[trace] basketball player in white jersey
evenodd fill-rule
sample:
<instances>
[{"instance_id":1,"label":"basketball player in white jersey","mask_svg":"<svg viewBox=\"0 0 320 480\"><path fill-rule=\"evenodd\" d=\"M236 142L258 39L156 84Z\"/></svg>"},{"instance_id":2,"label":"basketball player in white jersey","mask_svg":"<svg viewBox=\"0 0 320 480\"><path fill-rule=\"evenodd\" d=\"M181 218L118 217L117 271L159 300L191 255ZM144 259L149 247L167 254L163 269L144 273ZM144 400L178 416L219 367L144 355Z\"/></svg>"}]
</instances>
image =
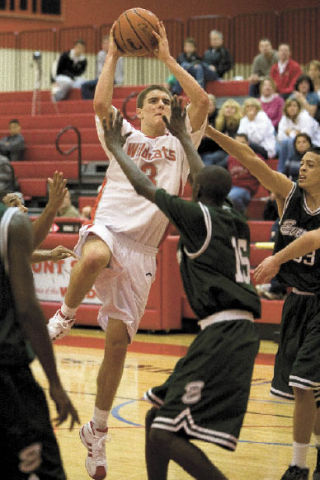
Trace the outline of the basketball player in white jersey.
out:
<instances>
[{"instance_id":1,"label":"basketball player in white jersey","mask_svg":"<svg viewBox=\"0 0 320 480\"><path fill-rule=\"evenodd\" d=\"M97 379L97 393L93 418L80 429L81 442L88 448L86 467L91 479L100 480L106 477L107 468L104 443L107 431L108 416L122 375L127 348L138 328L139 322L144 312L150 288L155 276L157 248L165 233L168 222L165 216L152 204L136 193L105 144L102 122L112 107L113 84L116 65L120 54L114 42L111 30L109 48L104 67L97 85L94 101L97 130L100 141L110 161L104 186L99 196L93 224L82 228L76 251L80 256L80 261L73 267L64 303L49 323L49 334L53 340L67 334L73 324L76 310L93 284L102 303L97 322L106 330L106 339L104 357ZM141 92L137 100L137 114L141 121L141 131L135 129L128 122L124 122L122 134L127 137L124 149L136 164L160 187L165 188L170 194L179 194L187 180L188 164L184 151L179 141L167 131L161 116L171 117L171 101L170 92L162 86L154 85ZM154 55L164 63L178 80L190 101L186 123L196 148L204 133L208 110L208 97L195 80L180 66L170 54L165 28L161 22L158 26L160 34L154 33L159 43Z\"/></svg>"}]
</instances>

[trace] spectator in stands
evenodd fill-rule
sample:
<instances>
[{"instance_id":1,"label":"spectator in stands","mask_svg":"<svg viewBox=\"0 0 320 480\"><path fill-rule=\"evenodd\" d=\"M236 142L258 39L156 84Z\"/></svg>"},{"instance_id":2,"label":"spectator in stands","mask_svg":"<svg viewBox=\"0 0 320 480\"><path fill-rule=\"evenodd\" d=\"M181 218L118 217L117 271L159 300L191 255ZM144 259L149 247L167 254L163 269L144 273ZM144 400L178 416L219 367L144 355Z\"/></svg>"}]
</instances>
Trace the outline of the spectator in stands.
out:
<instances>
[{"instance_id":1,"label":"spectator in stands","mask_svg":"<svg viewBox=\"0 0 320 480\"><path fill-rule=\"evenodd\" d=\"M225 73L229 71L233 65L233 61L230 53L228 49L223 46L223 35L220 31L212 30L209 37L210 39L210 46L205 52L202 60L203 60L204 73L205 77L205 82L217 80L223 77Z\"/></svg>"},{"instance_id":2,"label":"spectator in stands","mask_svg":"<svg viewBox=\"0 0 320 480\"><path fill-rule=\"evenodd\" d=\"M260 84L260 101L263 111L267 114L271 121L275 129L277 130L279 122L282 116L283 111L284 101L282 97L276 93L276 87L274 81L270 77L266 77Z\"/></svg>"},{"instance_id":3,"label":"spectator in stands","mask_svg":"<svg viewBox=\"0 0 320 480\"><path fill-rule=\"evenodd\" d=\"M195 78L201 87L204 88L204 69L202 64L201 57L197 53L196 48L196 43L194 38L189 37L184 40L184 51L178 56L177 61L179 65L183 68L191 75ZM170 89L172 94L180 95L182 92L182 88L178 81L174 78L170 85Z\"/></svg>"},{"instance_id":4,"label":"spectator in stands","mask_svg":"<svg viewBox=\"0 0 320 480\"><path fill-rule=\"evenodd\" d=\"M85 205L82 209L81 211L80 218L87 220L91 220L91 216L92 208L90 205Z\"/></svg>"},{"instance_id":5,"label":"spectator in stands","mask_svg":"<svg viewBox=\"0 0 320 480\"><path fill-rule=\"evenodd\" d=\"M232 179L232 187L229 193L228 197L232 202L235 209L244 214L245 214L248 205L253 195L255 194L259 187L259 181L234 157L229 155L227 158L227 166ZM234 139L249 146L249 141L246 134L237 134Z\"/></svg>"},{"instance_id":6,"label":"spectator in stands","mask_svg":"<svg viewBox=\"0 0 320 480\"><path fill-rule=\"evenodd\" d=\"M25 144L23 135L21 133L21 127L18 119L13 119L9 121L9 134L0 140L0 154L5 156L11 161L19 161L23 159L25 148Z\"/></svg>"},{"instance_id":7,"label":"spectator in stands","mask_svg":"<svg viewBox=\"0 0 320 480\"><path fill-rule=\"evenodd\" d=\"M64 197L63 201L59 208L57 212L57 217L72 217L79 218L80 214L77 208L72 205L70 192L71 191L67 190Z\"/></svg>"},{"instance_id":8,"label":"spectator in stands","mask_svg":"<svg viewBox=\"0 0 320 480\"><path fill-rule=\"evenodd\" d=\"M314 87L314 90L317 94L320 101L320 61L316 60L312 60L309 64L307 68L307 73L311 79L313 83Z\"/></svg>"},{"instance_id":9,"label":"spectator in stands","mask_svg":"<svg viewBox=\"0 0 320 480\"><path fill-rule=\"evenodd\" d=\"M262 147L265 151L263 156L266 158L274 158L276 151L276 144L275 131L271 121L267 114L263 111L260 102L256 99L251 97L244 101L243 110L244 115L240 122L239 128L237 133L245 133L248 137L250 144L254 143Z\"/></svg>"},{"instance_id":10,"label":"spectator in stands","mask_svg":"<svg viewBox=\"0 0 320 480\"><path fill-rule=\"evenodd\" d=\"M300 133L295 136L293 146L294 150L292 154L288 158L285 163L285 174L294 182L298 181L299 171L301 164L301 160L303 156L312 146L311 138L308 134L304 133Z\"/></svg>"},{"instance_id":11,"label":"spectator in stands","mask_svg":"<svg viewBox=\"0 0 320 480\"><path fill-rule=\"evenodd\" d=\"M291 54L289 45L284 43L279 45L278 50L278 62L274 64L271 68L270 72L270 76L274 81L277 87L277 90L281 96L285 99L293 92L295 84L297 79L302 73L300 65L295 61L290 58Z\"/></svg>"},{"instance_id":12,"label":"spectator in stands","mask_svg":"<svg viewBox=\"0 0 320 480\"><path fill-rule=\"evenodd\" d=\"M278 143L279 141L278 150L279 155L278 168L279 172L284 173L286 160L294 153L293 143L295 138L298 133L307 133L310 137L313 145L320 146L320 126L309 114L306 110L302 109L300 101L295 98L290 98L286 100L282 117L279 123L278 130Z\"/></svg>"},{"instance_id":13,"label":"spectator in stands","mask_svg":"<svg viewBox=\"0 0 320 480\"><path fill-rule=\"evenodd\" d=\"M198 152L202 158L205 158L205 155L215 152L219 148L217 144L212 140L205 136L202 139L198 149ZM209 102L208 120L208 124L215 126L216 119L219 111L216 106L216 97L212 94L208 94Z\"/></svg>"},{"instance_id":14,"label":"spectator in stands","mask_svg":"<svg viewBox=\"0 0 320 480\"><path fill-rule=\"evenodd\" d=\"M269 39L264 38L259 41L259 49L260 53L254 58L252 66L252 73L248 79L250 83L249 90L249 95L253 97L259 97L259 89L260 83L265 77L269 76L270 70L272 65L277 62L277 54L275 50L273 50L272 45Z\"/></svg>"},{"instance_id":15,"label":"spectator in stands","mask_svg":"<svg viewBox=\"0 0 320 480\"><path fill-rule=\"evenodd\" d=\"M96 86L103 67L108 50L109 44L109 35L105 35L102 40L102 49L98 52L96 60L96 78L93 80L85 81L81 86L81 94L83 99L93 99ZM122 85L123 83L124 72L123 69L123 59L124 58L120 57L117 62L114 80L114 85Z\"/></svg>"},{"instance_id":16,"label":"spectator in stands","mask_svg":"<svg viewBox=\"0 0 320 480\"><path fill-rule=\"evenodd\" d=\"M233 99L229 99L224 102L220 109L215 122L215 128L224 133L234 138L240 125L240 120L242 116L241 108L240 104ZM213 150L200 154L205 165L219 165L227 168L227 153L220 149L220 147L213 141L212 146Z\"/></svg>"},{"instance_id":17,"label":"spectator in stands","mask_svg":"<svg viewBox=\"0 0 320 480\"><path fill-rule=\"evenodd\" d=\"M298 77L295 86L295 91L291 94L290 98L297 98L300 102L303 108L308 111L309 114L313 117L315 116L317 109L320 100L318 96L314 91L314 87L313 83L311 79L308 75L303 74Z\"/></svg>"},{"instance_id":18,"label":"spectator in stands","mask_svg":"<svg viewBox=\"0 0 320 480\"><path fill-rule=\"evenodd\" d=\"M82 84L86 81L82 76L87 67L87 60L84 54L85 52L85 42L82 40L77 40L71 50L62 53L59 58L57 64L56 71L53 76L54 84L52 88L52 92L53 98L57 101L65 99L72 88L80 88Z\"/></svg>"}]
</instances>

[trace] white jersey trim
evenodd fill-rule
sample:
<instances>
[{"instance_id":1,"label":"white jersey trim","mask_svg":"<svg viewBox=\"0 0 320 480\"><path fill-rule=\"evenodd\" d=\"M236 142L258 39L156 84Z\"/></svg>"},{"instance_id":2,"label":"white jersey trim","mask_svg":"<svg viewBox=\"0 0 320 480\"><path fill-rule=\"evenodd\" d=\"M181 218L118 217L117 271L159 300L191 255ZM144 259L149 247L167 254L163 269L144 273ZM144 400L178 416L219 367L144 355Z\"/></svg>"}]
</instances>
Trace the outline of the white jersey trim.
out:
<instances>
[{"instance_id":1,"label":"white jersey trim","mask_svg":"<svg viewBox=\"0 0 320 480\"><path fill-rule=\"evenodd\" d=\"M193 253L188 251L186 247L184 247L184 251L187 256L192 260L198 257L208 248L212 235L212 223L210 214L208 208L200 202L199 203L200 207L202 211L207 232L206 238L202 246L198 251Z\"/></svg>"},{"instance_id":2,"label":"white jersey trim","mask_svg":"<svg viewBox=\"0 0 320 480\"><path fill-rule=\"evenodd\" d=\"M9 275L9 270L8 247L8 231L10 222L13 216L19 211L18 207L9 207L5 212L2 217L0 225L0 256L3 262L6 274Z\"/></svg>"},{"instance_id":3,"label":"white jersey trim","mask_svg":"<svg viewBox=\"0 0 320 480\"><path fill-rule=\"evenodd\" d=\"M294 193L297 186L297 184L293 183L293 185L285 200L282 214L280 219L279 224L281 224L282 220L287 209L290 201Z\"/></svg>"}]
</instances>

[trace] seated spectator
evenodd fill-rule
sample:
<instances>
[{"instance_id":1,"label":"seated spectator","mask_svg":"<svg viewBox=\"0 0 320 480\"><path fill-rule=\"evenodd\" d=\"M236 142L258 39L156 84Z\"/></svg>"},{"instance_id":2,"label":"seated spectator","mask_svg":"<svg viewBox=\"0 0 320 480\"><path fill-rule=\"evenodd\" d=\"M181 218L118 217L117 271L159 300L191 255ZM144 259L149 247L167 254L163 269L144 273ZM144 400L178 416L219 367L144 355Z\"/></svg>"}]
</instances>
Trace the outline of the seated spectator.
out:
<instances>
[{"instance_id":1,"label":"seated spectator","mask_svg":"<svg viewBox=\"0 0 320 480\"><path fill-rule=\"evenodd\" d=\"M223 46L223 34L216 30L212 30L209 35L210 41L210 46L205 52L202 61L203 61L204 73L205 82L217 80L223 77L225 73L232 69L233 61L230 53L227 48Z\"/></svg>"},{"instance_id":2,"label":"seated spectator","mask_svg":"<svg viewBox=\"0 0 320 480\"><path fill-rule=\"evenodd\" d=\"M90 220L91 218L92 207L89 205L85 205L82 209L81 211L80 218L87 220Z\"/></svg>"},{"instance_id":3,"label":"seated spectator","mask_svg":"<svg viewBox=\"0 0 320 480\"><path fill-rule=\"evenodd\" d=\"M65 99L72 88L80 88L82 84L86 81L82 76L87 67L87 60L84 54L85 52L85 42L82 40L77 40L74 45L73 49L62 53L58 60L55 74L53 79L55 82L52 88L52 92L53 98L57 101Z\"/></svg>"},{"instance_id":4,"label":"seated spectator","mask_svg":"<svg viewBox=\"0 0 320 480\"><path fill-rule=\"evenodd\" d=\"M252 66L252 72L248 79L250 83L249 90L249 94L250 96L258 98L260 93L259 89L260 83L265 77L269 76L270 70L272 65L277 62L277 54L275 50L273 50L272 45L269 39L264 38L259 41L259 49L260 53L254 58Z\"/></svg>"},{"instance_id":5,"label":"seated spectator","mask_svg":"<svg viewBox=\"0 0 320 480\"><path fill-rule=\"evenodd\" d=\"M202 158L205 154L209 154L215 152L219 148L217 144L213 140L208 137L204 136L202 139L200 144L198 148L198 152ZM208 124L215 126L215 122L218 114L218 110L216 107L216 97L212 94L208 94L209 101L208 120Z\"/></svg>"},{"instance_id":6,"label":"seated spectator","mask_svg":"<svg viewBox=\"0 0 320 480\"><path fill-rule=\"evenodd\" d=\"M9 134L0 140L0 154L6 157L11 161L19 161L23 159L25 148L24 138L21 132L21 127L18 119L13 119L9 121Z\"/></svg>"},{"instance_id":7,"label":"seated spectator","mask_svg":"<svg viewBox=\"0 0 320 480\"><path fill-rule=\"evenodd\" d=\"M278 148L279 157L278 166L278 171L285 174L285 164L287 160L294 152L293 143L298 133L307 133L311 139L312 144L316 146L320 146L320 126L309 114L306 110L302 109L300 101L295 98L288 98L285 103L282 117L279 123L278 130L278 134L277 138L279 143Z\"/></svg>"},{"instance_id":8,"label":"seated spectator","mask_svg":"<svg viewBox=\"0 0 320 480\"><path fill-rule=\"evenodd\" d=\"M275 129L277 130L279 122L282 116L283 111L284 101L282 97L276 93L276 87L273 80L267 76L260 84L260 90L261 94L259 99L263 110L269 117Z\"/></svg>"},{"instance_id":9,"label":"seated spectator","mask_svg":"<svg viewBox=\"0 0 320 480\"><path fill-rule=\"evenodd\" d=\"M308 65L307 69L307 73L311 79L313 83L314 87L314 90L317 94L320 101L320 61L316 60L312 60Z\"/></svg>"},{"instance_id":10,"label":"seated spectator","mask_svg":"<svg viewBox=\"0 0 320 480\"><path fill-rule=\"evenodd\" d=\"M290 98L297 98L300 102L303 108L313 117L314 117L318 107L319 101L318 95L314 91L314 87L313 83L311 79L308 75L302 74L304 75L299 76L296 82L295 87L295 91L291 94Z\"/></svg>"},{"instance_id":11,"label":"seated spectator","mask_svg":"<svg viewBox=\"0 0 320 480\"><path fill-rule=\"evenodd\" d=\"M264 157L273 158L276 152L276 144L275 131L271 121L267 115L262 109L260 102L254 98L249 98L245 100L243 107L243 117L240 121L239 129L237 133L243 133L247 135L250 143L257 144L265 150Z\"/></svg>"},{"instance_id":12,"label":"seated spectator","mask_svg":"<svg viewBox=\"0 0 320 480\"><path fill-rule=\"evenodd\" d=\"M93 80L85 81L81 86L81 94L83 99L93 99L96 86L103 67L108 50L109 44L109 35L105 35L102 40L102 49L98 52L96 60L96 78ZM124 74L123 69L123 59L124 58L120 57L117 62L114 79L114 85L123 85L123 78Z\"/></svg>"},{"instance_id":13,"label":"seated spectator","mask_svg":"<svg viewBox=\"0 0 320 480\"><path fill-rule=\"evenodd\" d=\"M229 193L228 197L232 202L235 209L244 214L245 214L248 205L253 195L255 194L259 187L259 181L234 157L228 155L227 160L227 167L232 179L232 187ZM234 139L241 143L249 145L247 134L237 134Z\"/></svg>"},{"instance_id":14,"label":"seated spectator","mask_svg":"<svg viewBox=\"0 0 320 480\"><path fill-rule=\"evenodd\" d=\"M184 51L178 56L177 61L187 72L195 78L202 88L204 88L204 69L201 61L201 57L197 54L196 47L196 43L194 39L188 36L184 42ZM182 91L182 87L176 79L171 83L170 89L173 94L180 95Z\"/></svg>"},{"instance_id":15,"label":"seated spectator","mask_svg":"<svg viewBox=\"0 0 320 480\"><path fill-rule=\"evenodd\" d=\"M274 64L271 68L270 72L270 76L274 81L276 85L278 93L285 99L287 99L294 89L295 84L297 79L302 73L300 65L295 61L290 58L291 54L289 44L280 44L278 48L278 62Z\"/></svg>"},{"instance_id":16,"label":"seated spectator","mask_svg":"<svg viewBox=\"0 0 320 480\"><path fill-rule=\"evenodd\" d=\"M57 212L57 217L70 217L79 218L80 214L77 208L72 205L70 192L71 191L67 190L64 197L63 201L59 208Z\"/></svg>"},{"instance_id":17,"label":"seated spectator","mask_svg":"<svg viewBox=\"0 0 320 480\"><path fill-rule=\"evenodd\" d=\"M224 102L220 109L215 122L215 128L220 131L234 138L240 125L240 120L242 115L241 108L240 104L233 99L229 99ZM219 165L227 168L227 158L228 154L224 151L212 140L212 147L215 150L208 151L201 154L202 160L207 165Z\"/></svg>"},{"instance_id":18,"label":"seated spectator","mask_svg":"<svg viewBox=\"0 0 320 480\"><path fill-rule=\"evenodd\" d=\"M309 135L305 133L300 133L296 135L293 144L293 151L285 162L285 169L284 173L293 181L296 182L298 179L300 166L301 164L301 160L305 153L309 150L312 145L311 139Z\"/></svg>"}]
</instances>

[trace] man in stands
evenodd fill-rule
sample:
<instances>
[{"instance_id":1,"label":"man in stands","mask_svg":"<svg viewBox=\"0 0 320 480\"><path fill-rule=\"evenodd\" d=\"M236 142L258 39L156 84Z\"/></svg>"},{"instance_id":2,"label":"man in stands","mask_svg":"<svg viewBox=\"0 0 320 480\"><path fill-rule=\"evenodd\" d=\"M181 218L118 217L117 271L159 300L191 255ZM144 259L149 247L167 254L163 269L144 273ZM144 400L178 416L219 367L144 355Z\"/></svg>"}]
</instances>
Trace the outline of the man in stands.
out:
<instances>
[{"instance_id":1,"label":"man in stands","mask_svg":"<svg viewBox=\"0 0 320 480\"><path fill-rule=\"evenodd\" d=\"M248 79L250 83L249 91L249 95L258 98L260 95L259 87L262 80L269 75L272 65L277 62L277 54L275 50L273 50L272 45L269 39L264 38L259 41L259 49L260 53L254 58L252 66L252 72Z\"/></svg>"},{"instance_id":2,"label":"man in stands","mask_svg":"<svg viewBox=\"0 0 320 480\"><path fill-rule=\"evenodd\" d=\"M12 119L9 123L9 134L0 140L0 154L5 156L11 161L18 161L22 160L25 148L24 138L21 132L21 127L18 119Z\"/></svg>"},{"instance_id":3,"label":"man in stands","mask_svg":"<svg viewBox=\"0 0 320 480\"><path fill-rule=\"evenodd\" d=\"M115 112L112 102L115 69L120 53L117 48L111 32L106 60L96 88L94 102L97 130L100 141L110 161L104 186L100 192L93 223L82 228L76 252L82 255L72 270L64 303L49 323L49 332L53 340L67 334L75 321L75 314L86 293L95 285L96 291L103 304L98 317L98 322L107 331L104 356L97 379L97 393L93 418L80 429L81 440L88 450L86 467L91 478L104 479L107 473L105 446L108 418L122 374L128 345L132 340L137 330L146 305L150 288L155 277L157 249L168 225L168 220L154 205L137 195L106 146L102 121L110 112ZM159 85L152 85L141 92L137 100L137 112L141 122L141 131L137 130L127 122L124 122L122 132L126 139L124 149L132 159L156 184L165 188L172 194L178 194L185 184L189 173L188 163L180 142L167 131L162 116L171 116L171 95L167 89ZM155 33L158 45L154 52L155 56L164 63L179 82L190 100L186 122L187 128L197 148L205 130L209 102L207 95L192 76L183 69L171 55L165 29L161 21L158 25L159 34Z\"/></svg>"},{"instance_id":4,"label":"man in stands","mask_svg":"<svg viewBox=\"0 0 320 480\"><path fill-rule=\"evenodd\" d=\"M278 93L286 100L294 90L296 82L298 78L302 73L300 65L295 61L290 58L291 55L290 46L284 43L279 45L278 50L278 62L274 64L271 68L270 72L270 76L274 81L276 85Z\"/></svg>"},{"instance_id":5,"label":"man in stands","mask_svg":"<svg viewBox=\"0 0 320 480\"><path fill-rule=\"evenodd\" d=\"M223 35L220 31L212 30L209 37L210 39L210 46L205 52L202 60L204 69L205 77L205 81L213 81L223 77L225 73L232 69L233 64L233 60L229 51L223 44Z\"/></svg>"},{"instance_id":6,"label":"man in stands","mask_svg":"<svg viewBox=\"0 0 320 480\"><path fill-rule=\"evenodd\" d=\"M55 100L58 101L65 99L72 88L80 88L82 84L86 81L82 76L87 67L87 60L84 54L85 52L85 42L80 39L75 42L74 47L70 50L62 53L59 58L57 64L56 71L53 79L55 82L52 88L52 94Z\"/></svg>"}]
</instances>

